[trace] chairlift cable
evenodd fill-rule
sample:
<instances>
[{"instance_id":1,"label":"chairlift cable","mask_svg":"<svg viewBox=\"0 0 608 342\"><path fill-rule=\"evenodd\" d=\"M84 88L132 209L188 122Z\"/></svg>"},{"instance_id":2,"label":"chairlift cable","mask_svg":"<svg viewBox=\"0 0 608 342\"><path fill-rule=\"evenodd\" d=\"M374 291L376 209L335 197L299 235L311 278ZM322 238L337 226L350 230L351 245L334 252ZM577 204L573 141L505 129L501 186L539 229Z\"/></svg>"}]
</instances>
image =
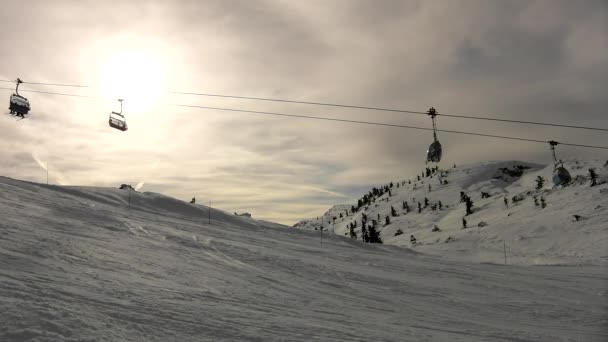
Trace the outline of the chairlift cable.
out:
<instances>
[{"instance_id":1,"label":"chairlift cable","mask_svg":"<svg viewBox=\"0 0 608 342\"><path fill-rule=\"evenodd\" d=\"M318 120L352 123L390 127L414 129L421 130L432 131L432 128L413 126L398 124L385 123L366 121L343 119L314 116L292 114L250 110L229 108L192 105L178 104L169 104L172 106L203 109L255 114L287 117ZM545 144L549 141L544 140L505 136L452 130L442 129L437 131L441 132L468 135L513 140L541 143ZM561 145L587 148L604 149L608 150L608 146L589 145L569 143L560 143Z\"/></svg>"},{"instance_id":2,"label":"chairlift cable","mask_svg":"<svg viewBox=\"0 0 608 342\"><path fill-rule=\"evenodd\" d=\"M401 109L367 106L351 105L321 102L303 101L271 98L242 96L222 94L176 91L171 91L170 94L213 97L253 100L260 101L300 104L333 107L357 109L400 113L420 115L427 115L428 112ZM477 116L443 113L436 113L436 115L461 119L480 120L520 124L545 126L566 128L587 130L604 131L608 132L608 128L604 127L595 127L575 125L559 124L555 123L520 120L506 119L483 116ZM31 84L51 86L58 86L84 88L91 88L86 85L82 85L55 83L34 82L22 82L25 84ZM0 82L15 82L11 80L0 80ZM60 94L64 95L71 96L66 94Z\"/></svg>"}]
</instances>

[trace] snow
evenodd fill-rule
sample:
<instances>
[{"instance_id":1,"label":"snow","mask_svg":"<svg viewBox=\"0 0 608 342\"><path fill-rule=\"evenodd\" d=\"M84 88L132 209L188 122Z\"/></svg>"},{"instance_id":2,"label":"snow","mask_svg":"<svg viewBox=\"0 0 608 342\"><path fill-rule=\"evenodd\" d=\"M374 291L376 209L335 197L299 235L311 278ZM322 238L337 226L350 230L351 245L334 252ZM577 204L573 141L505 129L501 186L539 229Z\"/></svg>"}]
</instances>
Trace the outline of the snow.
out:
<instances>
[{"instance_id":1,"label":"snow","mask_svg":"<svg viewBox=\"0 0 608 342\"><path fill-rule=\"evenodd\" d=\"M430 255L398 246L364 244L336 234L324 234L322 242L320 232L294 228L238 216L157 194L105 188L49 186L0 177L0 341L433 341L606 341L607 335L606 266L583 263L578 267L520 266L477 263ZM577 208L586 219L579 231L589 230L600 244L603 236L595 231L596 219L593 209ZM586 195L581 184L580 197L598 198L600 187ZM548 195L550 207L557 206L554 191ZM445 220L437 223L444 231L449 230ZM512 213L522 216L523 205ZM498 224L490 219L488 229ZM476 199L476 207L486 207Z\"/></svg>"},{"instance_id":2,"label":"snow","mask_svg":"<svg viewBox=\"0 0 608 342\"><path fill-rule=\"evenodd\" d=\"M413 182L397 188L395 180L391 196L384 194L366 209L361 209L354 215L338 219L335 224L329 225L328 230L342 236L347 235L349 222L359 221L355 231L361 240L361 217L364 212L370 219L376 219L380 213L379 228L384 244L410 247L420 252L477 263L504 263L506 254L508 264L525 265L608 265L608 167L605 161L593 160L589 161L570 161L565 163L573 178L573 185L553 188L551 182L553 165L541 165L515 161L481 163L442 170L449 184L440 184L437 174L432 178L426 177L417 182L416 176L409 178ZM460 202L461 190L470 196L474 203L474 213L466 217L465 204ZM430 206L418 214L417 202L423 203L426 196L432 204L441 201L443 205L442 210L431 210ZM590 188L588 169L593 167L599 175L598 183L607 182ZM384 218L391 213L391 205L398 211L399 217L391 217L391 224L384 227ZM502 170L517 170L517 165L525 167L522 177L512 176ZM546 181L543 189L536 190L536 178L541 175ZM545 198L548 207L542 208L534 204L535 195L540 205L540 197ZM308 228L313 220L305 220L295 226ZM402 207L402 201L407 201L411 211L406 214ZM524 197L523 201L513 204L511 199L516 195ZM414 235L418 241L414 247L410 244L410 235ZM467 229L462 228L462 217L467 219ZM481 191L491 194L489 198L481 198ZM435 225L441 228L440 232L431 231ZM578 215L582 218L576 222L573 215ZM505 196L509 202L508 209L504 203ZM402 231L402 235L394 236L398 229Z\"/></svg>"}]
</instances>

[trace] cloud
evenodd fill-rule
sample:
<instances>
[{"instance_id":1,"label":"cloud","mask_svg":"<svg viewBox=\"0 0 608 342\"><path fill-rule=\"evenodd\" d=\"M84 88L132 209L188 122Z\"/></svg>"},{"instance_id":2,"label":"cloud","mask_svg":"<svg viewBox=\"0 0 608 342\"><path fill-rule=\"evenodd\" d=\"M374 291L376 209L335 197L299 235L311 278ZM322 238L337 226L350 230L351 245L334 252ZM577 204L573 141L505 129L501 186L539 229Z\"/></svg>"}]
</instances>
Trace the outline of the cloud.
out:
<instances>
[{"instance_id":1,"label":"cloud","mask_svg":"<svg viewBox=\"0 0 608 342\"><path fill-rule=\"evenodd\" d=\"M251 1L154 1L111 4L95 1L27 1L28 13L21 11L24 1L5 1L0 16L0 39L12 48L0 50L0 58L9 69L0 70L1 78L91 85L88 89L52 88L30 85L24 89L57 91L97 96L93 98L75 98L27 93L33 108L31 118L17 123L8 116L1 118L0 174L41 182L40 164L31 158L49 162L52 180L84 185L115 186L124 183L182 198L211 198L222 210L253 212L255 217L288 223L324 212L333 203L348 203L362 194L370 186L412 177L424 166L425 151L432 140L431 132L176 107L166 103L190 104L395 123L431 127L427 116L219 98L167 95L158 100L164 104L145 112L125 111L130 130L124 133L107 128L107 116L115 107L115 99L100 97L100 88L109 60L130 49L151 53L165 65L166 89L420 110L435 106L440 112L605 127L608 49L608 7L605 1L538 0L525 2L473 0L451 1ZM438 133L445 150L443 163L448 166L490 159L520 159L537 162L552 162L547 145ZM605 140L604 133L466 120L439 117L439 128L595 145ZM559 153L564 157L607 158L599 151L559 147Z\"/></svg>"}]
</instances>

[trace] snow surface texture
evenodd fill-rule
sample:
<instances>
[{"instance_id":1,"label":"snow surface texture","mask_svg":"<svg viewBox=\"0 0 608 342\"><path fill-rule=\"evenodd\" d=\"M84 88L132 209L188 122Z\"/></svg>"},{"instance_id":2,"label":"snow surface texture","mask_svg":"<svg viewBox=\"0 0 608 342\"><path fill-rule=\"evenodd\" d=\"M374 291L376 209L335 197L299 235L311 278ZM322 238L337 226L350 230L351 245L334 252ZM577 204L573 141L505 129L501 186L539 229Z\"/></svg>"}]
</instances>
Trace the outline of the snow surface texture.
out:
<instances>
[{"instance_id":1,"label":"snow surface texture","mask_svg":"<svg viewBox=\"0 0 608 342\"><path fill-rule=\"evenodd\" d=\"M324 233L322 244L320 232L296 229L213 210L208 224L209 209L156 194L130 192L126 190L95 188L47 186L0 177L0 341L113 341L471 341L608 341L606 267L588 265L576 267L529 267L466 263L427 255L396 246L364 244L346 237Z\"/></svg>"},{"instance_id":2,"label":"snow surface texture","mask_svg":"<svg viewBox=\"0 0 608 342\"><path fill-rule=\"evenodd\" d=\"M376 199L367 209L361 208L356 214L340 217L336 213L342 213L353 205L340 205L331 209L323 216L298 223L294 227L313 230L323 224L326 230L343 236L349 233L348 225L356 220L358 224L355 231L361 240L361 217L364 212L370 221L380 215L379 228L383 242L387 244L411 247L418 251L450 258L482 263L504 263L506 250L507 264L528 265L580 265L587 264L608 265L608 168L605 161L573 161L565 163L573 178L573 183L565 187L553 188L552 177L553 165L544 166L517 161L503 162L492 162L445 169L443 178L449 184L440 184L438 174L417 180L416 176L411 178L412 184L396 182L391 190L392 196L386 194ZM472 215L466 216L465 204L460 202L461 190L471 197L474 203ZM607 182L590 188L588 169L594 167L598 175L598 183ZM500 169L514 170L515 164L527 167L521 177L515 177ZM391 224L384 226L386 215L391 216L392 205L400 216L390 218ZM546 181L542 190L536 190L536 178L541 175ZM429 206L418 213L418 201L424 206L424 197L429 199ZM408 214L402 208L403 201L407 201L410 209ZM442 209L432 210L431 205L442 202ZM514 204L511 199L515 196L521 196L523 200ZM410 243L410 235L414 235L417 240L416 246ZM462 217L466 218L468 229L463 229ZM481 198L481 191L489 194L490 198ZM546 208L541 207L541 197L545 198ZM394 236L398 229L402 231L402 235ZM504 203L505 196L508 200L508 209ZM441 231L432 231L436 225ZM539 206L533 201L536 196ZM334 225L333 216L338 216Z\"/></svg>"}]
</instances>

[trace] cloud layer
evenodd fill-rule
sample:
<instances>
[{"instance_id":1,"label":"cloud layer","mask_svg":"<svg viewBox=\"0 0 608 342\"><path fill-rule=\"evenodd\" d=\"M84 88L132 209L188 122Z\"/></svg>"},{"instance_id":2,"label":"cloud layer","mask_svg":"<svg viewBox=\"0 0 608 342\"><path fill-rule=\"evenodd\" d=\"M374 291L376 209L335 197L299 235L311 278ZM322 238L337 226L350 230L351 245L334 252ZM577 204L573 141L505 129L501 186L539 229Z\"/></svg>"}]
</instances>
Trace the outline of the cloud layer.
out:
<instances>
[{"instance_id":1,"label":"cloud layer","mask_svg":"<svg viewBox=\"0 0 608 342\"><path fill-rule=\"evenodd\" d=\"M229 211L251 211L255 217L287 223L322 213L329 204L351 201L372 184L408 178L424 166L424 153L431 140L431 132L200 110L166 105L176 103L327 116L430 127L429 119L424 116L179 95L163 95L156 107L140 112L125 105L130 131L123 133L109 129L106 122L109 111L116 109L115 99L103 98L99 89L107 72L108 61L126 51L144 51L164 64L165 89L424 110L434 105L440 112L606 127L608 75L608 6L605 1L495 1L473 0L445 1L186 1L134 1L118 5L95 1L2 1L0 16L1 78L91 85L90 89L61 89L30 85L24 88L99 96L95 98L77 98L28 93L33 108L31 119L15 122L8 115L0 119L0 174L37 181L45 181L46 173L36 160L49 164L50 181L60 184L114 186L124 183L143 184L142 191L157 191L185 199L194 196ZM491 159L519 159L550 163L548 146L457 135L439 134L445 149L445 166ZM605 133L439 118L440 128L605 146ZM562 147L558 151L562 157L608 158L605 152Z\"/></svg>"}]
</instances>

